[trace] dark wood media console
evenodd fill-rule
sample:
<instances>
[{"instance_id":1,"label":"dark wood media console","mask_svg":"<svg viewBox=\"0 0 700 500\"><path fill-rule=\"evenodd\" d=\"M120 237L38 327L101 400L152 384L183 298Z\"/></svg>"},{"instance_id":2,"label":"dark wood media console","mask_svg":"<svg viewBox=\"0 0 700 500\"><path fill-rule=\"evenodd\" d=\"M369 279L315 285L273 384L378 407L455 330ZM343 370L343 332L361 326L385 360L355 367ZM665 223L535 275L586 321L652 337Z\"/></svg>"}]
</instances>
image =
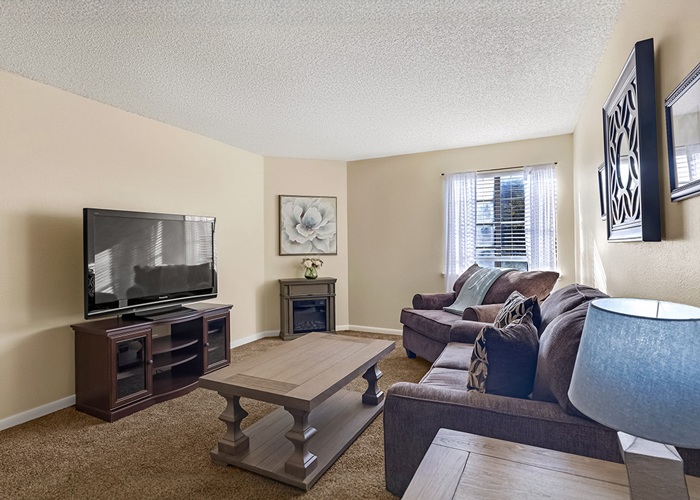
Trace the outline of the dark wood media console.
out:
<instances>
[{"instance_id":1,"label":"dark wood media console","mask_svg":"<svg viewBox=\"0 0 700 500\"><path fill-rule=\"evenodd\" d=\"M230 305L200 303L186 305L192 311L173 317L152 321L129 319L118 317L72 325L75 335L75 360L76 406L78 410L110 422L114 421L157 403L183 395L197 388L200 376L230 364Z\"/></svg>"}]
</instances>

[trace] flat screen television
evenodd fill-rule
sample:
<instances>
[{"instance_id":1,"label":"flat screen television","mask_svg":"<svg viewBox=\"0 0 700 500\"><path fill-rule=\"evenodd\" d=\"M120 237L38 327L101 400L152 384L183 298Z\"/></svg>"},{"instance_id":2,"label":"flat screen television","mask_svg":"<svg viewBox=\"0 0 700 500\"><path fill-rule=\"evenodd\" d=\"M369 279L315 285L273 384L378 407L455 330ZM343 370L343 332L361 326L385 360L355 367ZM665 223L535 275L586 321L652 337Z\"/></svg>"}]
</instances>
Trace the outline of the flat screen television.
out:
<instances>
[{"instance_id":1,"label":"flat screen television","mask_svg":"<svg viewBox=\"0 0 700 500\"><path fill-rule=\"evenodd\" d=\"M183 304L217 297L217 273L214 217L193 216L84 208L83 213L85 319L124 314L132 314L146 317L182 309Z\"/></svg>"}]
</instances>

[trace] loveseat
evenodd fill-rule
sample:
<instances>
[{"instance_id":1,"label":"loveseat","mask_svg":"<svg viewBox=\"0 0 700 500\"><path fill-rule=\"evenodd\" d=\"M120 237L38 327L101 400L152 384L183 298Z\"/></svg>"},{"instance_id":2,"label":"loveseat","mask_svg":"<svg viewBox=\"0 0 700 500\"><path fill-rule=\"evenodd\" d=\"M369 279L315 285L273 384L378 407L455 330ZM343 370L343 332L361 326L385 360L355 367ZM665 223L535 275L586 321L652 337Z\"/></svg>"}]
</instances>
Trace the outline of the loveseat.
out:
<instances>
[{"instance_id":1,"label":"loveseat","mask_svg":"<svg viewBox=\"0 0 700 500\"><path fill-rule=\"evenodd\" d=\"M399 497L403 494L438 430L444 428L621 463L621 458L616 431L601 425L580 414L568 399L568 390L589 301L608 296L596 289L580 285L570 285L555 292L541 304L541 320L537 331L540 336L537 366L532 395L527 400L467 390L468 373L473 345L457 342L448 343L420 383L397 383L388 390L384 410L385 464L387 490ZM684 460L687 474L700 475L700 450L678 449Z\"/></svg>"},{"instance_id":2,"label":"loveseat","mask_svg":"<svg viewBox=\"0 0 700 500\"><path fill-rule=\"evenodd\" d=\"M523 272L512 270L506 272L496 279L484 297L482 305L467 308L461 317L442 309L454 303L465 283L481 267L474 263L454 283L453 292L441 294L416 294L413 299L413 308L402 309L400 320L403 325L403 344L410 359L417 355L433 363L449 342L457 342L473 344L481 329L487 324L491 324L504 303L514 290L527 297L536 296L542 301L550 294L559 277L559 273L548 271L537 271Z\"/></svg>"}]
</instances>

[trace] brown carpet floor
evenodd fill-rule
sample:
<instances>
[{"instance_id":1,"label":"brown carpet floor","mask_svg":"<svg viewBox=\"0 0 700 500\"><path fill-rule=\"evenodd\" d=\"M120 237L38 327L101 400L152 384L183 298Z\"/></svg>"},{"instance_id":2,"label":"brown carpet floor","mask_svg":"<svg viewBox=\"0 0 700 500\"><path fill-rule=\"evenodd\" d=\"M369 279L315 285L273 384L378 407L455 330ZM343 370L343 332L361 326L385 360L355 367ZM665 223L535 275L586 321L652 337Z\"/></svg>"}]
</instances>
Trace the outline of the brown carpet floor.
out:
<instances>
[{"instance_id":1,"label":"brown carpet floor","mask_svg":"<svg viewBox=\"0 0 700 500\"><path fill-rule=\"evenodd\" d=\"M148 498L171 499L342 499L349 498L396 499L385 490L382 415L378 417L307 493L295 488L232 466L220 467L212 465L208 454L225 432L225 425L217 418L226 405L224 399L210 390L198 389L188 395L156 405L111 424L69 408L0 432L0 499L133 499ZM396 341L396 349L378 364L384 375L380 382L383 391L398 381L418 382L431 365L420 358L409 360L402 348L400 336L349 332L343 334ZM232 350L232 362L242 361L283 342L277 338L265 338ZM275 410L274 405L242 398L242 406L250 413L243 423L244 428ZM347 389L364 392L367 383L360 377L349 385Z\"/></svg>"}]
</instances>

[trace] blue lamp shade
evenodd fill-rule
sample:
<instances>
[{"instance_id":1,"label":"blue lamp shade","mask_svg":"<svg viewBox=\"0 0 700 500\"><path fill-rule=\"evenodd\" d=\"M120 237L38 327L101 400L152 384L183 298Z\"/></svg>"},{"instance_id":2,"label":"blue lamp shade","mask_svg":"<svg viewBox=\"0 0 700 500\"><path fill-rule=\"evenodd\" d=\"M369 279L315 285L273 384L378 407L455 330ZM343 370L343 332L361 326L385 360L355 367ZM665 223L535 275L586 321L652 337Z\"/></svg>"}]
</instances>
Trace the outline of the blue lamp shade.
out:
<instances>
[{"instance_id":1,"label":"blue lamp shade","mask_svg":"<svg viewBox=\"0 0 700 500\"><path fill-rule=\"evenodd\" d=\"M649 300L611 298L594 300L589 307L568 395L574 406L590 418L613 429L653 441L688 448L700 448L700 309L685 305Z\"/></svg>"}]
</instances>

